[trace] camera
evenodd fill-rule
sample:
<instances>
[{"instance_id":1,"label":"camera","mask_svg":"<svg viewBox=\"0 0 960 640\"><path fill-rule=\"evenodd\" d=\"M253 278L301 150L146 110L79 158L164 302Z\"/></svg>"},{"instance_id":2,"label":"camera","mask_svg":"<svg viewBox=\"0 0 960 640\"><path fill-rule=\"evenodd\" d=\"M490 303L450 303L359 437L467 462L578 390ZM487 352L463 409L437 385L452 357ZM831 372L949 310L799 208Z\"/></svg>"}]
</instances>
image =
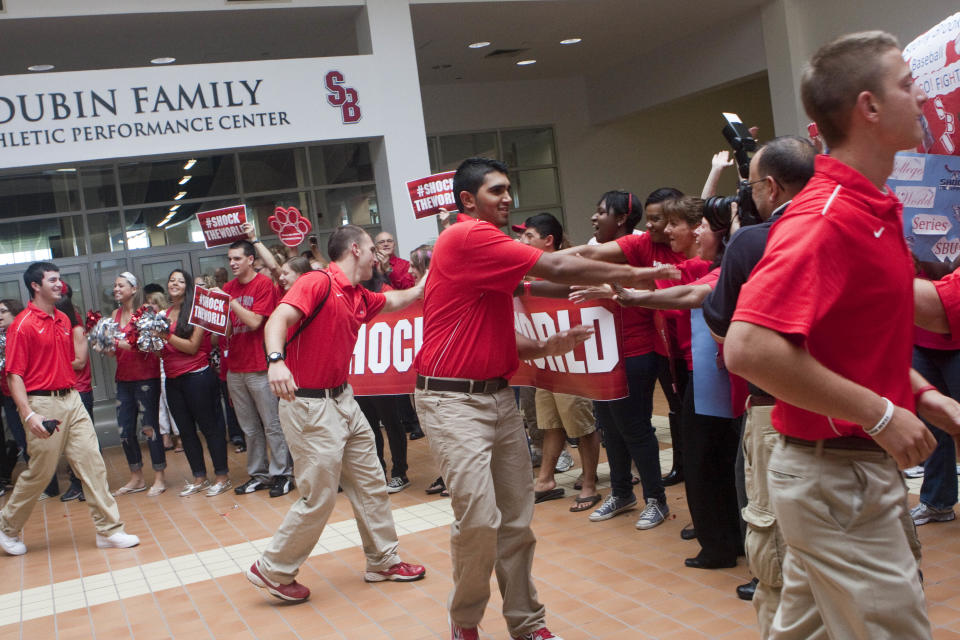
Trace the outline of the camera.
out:
<instances>
[{"instance_id":1,"label":"camera","mask_svg":"<svg viewBox=\"0 0 960 640\"><path fill-rule=\"evenodd\" d=\"M740 179L736 196L712 196L704 202L704 216L714 231L729 229L732 218L731 204L736 203L738 207L738 215L741 227L762 222L752 197L752 187L747 179L751 157L758 147L757 143L739 117L732 113L722 113L727 122L722 131L725 138L733 149Z\"/></svg>"}]
</instances>

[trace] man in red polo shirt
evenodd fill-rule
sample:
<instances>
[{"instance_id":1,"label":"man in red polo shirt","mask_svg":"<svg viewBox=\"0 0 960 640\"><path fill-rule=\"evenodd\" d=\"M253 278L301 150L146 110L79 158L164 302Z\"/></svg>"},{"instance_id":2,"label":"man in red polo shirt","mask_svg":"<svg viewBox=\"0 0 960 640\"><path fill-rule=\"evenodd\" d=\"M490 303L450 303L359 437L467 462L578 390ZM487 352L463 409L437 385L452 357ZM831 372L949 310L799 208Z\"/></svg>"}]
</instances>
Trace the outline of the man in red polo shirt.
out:
<instances>
[{"instance_id":1,"label":"man in red polo shirt","mask_svg":"<svg viewBox=\"0 0 960 640\"><path fill-rule=\"evenodd\" d=\"M382 273L388 276L391 285L395 290L407 289L415 285L415 280L410 271L410 263L396 255L396 242L391 233L383 231L376 235L375 243L377 252L377 257Z\"/></svg>"},{"instance_id":2,"label":"man in red polo shirt","mask_svg":"<svg viewBox=\"0 0 960 640\"><path fill-rule=\"evenodd\" d=\"M376 257L374 242L361 227L346 224L332 234L327 245L331 263L326 270L305 274L295 282L266 324L265 335L271 389L280 399L280 420L292 453L301 499L294 503L264 553L247 572L248 580L279 598L296 603L309 598L309 589L295 581L296 574L315 546L334 507L339 482L353 507L367 560L365 581L412 581L425 577L424 567L399 561L397 537L381 465L377 456L373 432L355 400L347 378L359 327L380 312L400 310L422 296L423 283L402 291L375 293L358 284L371 278Z\"/></svg>"},{"instance_id":3,"label":"man in red polo shirt","mask_svg":"<svg viewBox=\"0 0 960 640\"><path fill-rule=\"evenodd\" d=\"M93 425L74 386L77 378L71 364L75 357L70 321L64 313L55 309L56 302L61 298L63 285L57 265L47 262L38 262L30 265L24 274L24 282L31 292L33 301L14 320L6 335L6 369L9 389L25 428L30 465L18 478L10 498L0 513L0 548L10 555L23 555L27 549L21 539L21 532L44 488L54 474L61 454L65 455L83 485L84 494L97 530L96 544L100 548L124 548L139 545L138 537L124 532L116 502L108 490L105 467Z\"/></svg>"},{"instance_id":4,"label":"man in red polo shirt","mask_svg":"<svg viewBox=\"0 0 960 640\"><path fill-rule=\"evenodd\" d=\"M912 261L902 234L902 205L885 185L897 150L915 147L921 139L920 115L926 96L915 84L894 37L881 31L846 35L816 52L802 78L801 93L807 113L816 121L831 153L816 157L815 174L772 230L763 257L742 289L724 346L727 367L777 397L771 421L782 437L767 463L770 499L786 545L781 601L772 625L770 638L929 638L931 633L914 553L905 487L898 469L921 463L934 448L934 436L912 412L925 381L911 372L913 310ZM940 394L924 393L919 410L928 399Z\"/></svg>"},{"instance_id":5,"label":"man in red polo shirt","mask_svg":"<svg viewBox=\"0 0 960 640\"><path fill-rule=\"evenodd\" d=\"M270 278L254 270L255 249L252 242L242 240L231 244L228 253L229 265L235 278L224 285L223 291L231 295L227 384L231 400L246 440L248 481L235 489L235 493L241 495L268 488L271 498L287 494L293 485L292 460L279 422L277 398L270 391L263 345L264 323L277 305L275 288Z\"/></svg>"},{"instance_id":6,"label":"man in red polo shirt","mask_svg":"<svg viewBox=\"0 0 960 640\"><path fill-rule=\"evenodd\" d=\"M507 380L519 368L519 358L528 359L557 346L524 340L514 332L513 293L525 274L565 284L645 283L657 269L646 269L545 252L511 239L499 229L507 225L512 201L507 167L498 161L472 157L461 164L454 177L454 195L462 217L442 233L436 243L425 293L423 345L414 363L418 372L416 408L450 492L455 516L451 537L454 585L449 604L453 639L474 639L489 596L489 578L495 566L503 600L503 612L512 637L538 640L556 637L545 628L545 608L539 603L531 575L536 540L530 526L534 504L534 490L523 423Z\"/></svg>"}]
</instances>

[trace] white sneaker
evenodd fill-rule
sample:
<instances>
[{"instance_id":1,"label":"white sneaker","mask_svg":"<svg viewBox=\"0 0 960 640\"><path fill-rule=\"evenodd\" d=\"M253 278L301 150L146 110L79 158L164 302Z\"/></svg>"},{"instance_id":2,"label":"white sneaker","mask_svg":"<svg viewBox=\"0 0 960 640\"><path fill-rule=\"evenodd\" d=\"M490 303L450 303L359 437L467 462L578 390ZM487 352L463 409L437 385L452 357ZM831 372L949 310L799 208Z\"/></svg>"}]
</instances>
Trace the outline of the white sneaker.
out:
<instances>
[{"instance_id":1,"label":"white sneaker","mask_svg":"<svg viewBox=\"0 0 960 640\"><path fill-rule=\"evenodd\" d=\"M574 461L570 453L563 449L560 455L555 466L555 471L558 473L563 473L574 467Z\"/></svg>"},{"instance_id":2,"label":"white sneaker","mask_svg":"<svg viewBox=\"0 0 960 640\"><path fill-rule=\"evenodd\" d=\"M911 479L920 478L924 477L924 468L922 464L917 466L911 467L904 470L903 473L906 477Z\"/></svg>"},{"instance_id":3,"label":"white sneaker","mask_svg":"<svg viewBox=\"0 0 960 640\"><path fill-rule=\"evenodd\" d=\"M119 532L107 537L97 534L96 541L97 547L102 549L111 548L129 548L141 544L139 539L136 535Z\"/></svg>"},{"instance_id":4,"label":"white sneaker","mask_svg":"<svg viewBox=\"0 0 960 640\"><path fill-rule=\"evenodd\" d=\"M26 553L26 547L19 536L14 537L8 536L0 530L0 546L8 555L22 555Z\"/></svg>"},{"instance_id":5,"label":"white sneaker","mask_svg":"<svg viewBox=\"0 0 960 640\"><path fill-rule=\"evenodd\" d=\"M205 495L208 497L213 497L223 493L229 490L232 486L232 482L228 479L227 480L213 484L206 492Z\"/></svg>"}]
</instances>

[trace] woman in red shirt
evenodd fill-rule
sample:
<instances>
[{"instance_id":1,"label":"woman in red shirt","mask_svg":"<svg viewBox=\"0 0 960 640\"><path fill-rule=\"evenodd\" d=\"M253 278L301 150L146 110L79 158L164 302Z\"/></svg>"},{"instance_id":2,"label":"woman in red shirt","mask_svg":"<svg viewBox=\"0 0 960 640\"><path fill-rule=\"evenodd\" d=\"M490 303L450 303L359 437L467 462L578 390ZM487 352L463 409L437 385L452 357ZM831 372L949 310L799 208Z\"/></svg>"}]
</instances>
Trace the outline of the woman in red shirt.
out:
<instances>
[{"instance_id":1,"label":"woman in red shirt","mask_svg":"<svg viewBox=\"0 0 960 640\"><path fill-rule=\"evenodd\" d=\"M166 466L165 452L159 430L160 362L156 354L141 351L122 339L116 342L114 354L117 360L116 378L117 394L117 420L121 430L121 442L131 473L129 481L114 492L115 496L144 491L146 486L142 469L143 463L140 445L136 429L138 413L140 413L142 430L147 442L154 471L154 482L149 491L148 496L157 496L165 490L164 470ZM123 272L115 280L113 290L114 298L120 305L112 317L128 335L136 329L131 317L142 304L142 294L136 277L128 272Z\"/></svg>"},{"instance_id":2,"label":"woman in red shirt","mask_svg":"<svg viewBox=\"0 0 960 640\"><path fill-rule=\"evenodd\" d=\"M177 268L169 275L167 287L171 305L167 311L170 328L162 354L166 376L165 385L168 403L174 419L180 430L181 441L193 475L193 482L188 482L179 495L184 497L206 490L206 497L216 496L229 490L232 486L228 476L225 427L217 419L218 383L217 376L209 362L211 347L210 334L200 327L188 324L194 293L193 277L188 273ZM202 445L197 434L198 426L205 438L216 476L213 486L208 481Z\"/></svg>"}]
</instances>

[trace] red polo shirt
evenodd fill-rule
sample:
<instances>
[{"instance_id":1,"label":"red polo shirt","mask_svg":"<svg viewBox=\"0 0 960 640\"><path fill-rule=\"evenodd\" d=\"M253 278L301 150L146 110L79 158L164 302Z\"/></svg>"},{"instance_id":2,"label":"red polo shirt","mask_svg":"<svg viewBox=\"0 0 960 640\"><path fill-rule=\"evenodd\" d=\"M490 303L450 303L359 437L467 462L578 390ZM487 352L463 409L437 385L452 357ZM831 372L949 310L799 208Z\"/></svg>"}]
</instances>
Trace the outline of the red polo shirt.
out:
<instances>
[{"instance_id":1,"label":"red polo shirt","mask_svg":"<svg viewBox=\"0 0 960 640\"><path fill-rule=\"evenodd\" d=\"M891 191L881 192L860 173L831 157L822 155L816 158L816 173L770 232L765 254L742 289L733 318L777 331L795 341L827 368L890 399L895 404L913 411L914 403L909 378L913 338L913 264L902 234L902 205ZM772 415L773 426L781 433L810 440L849 436L867 437L862 426L810 412L778 401Z\"/></svg>"},{"instance_id":2,"label":"red polo shirt","mask_svg":"<svg viewBox=\"0 0 960 640\"><path fill-rule=\"evenodd\" d=\"M708 284L714 285L719 276L719 268L715 269L717 276L710 280L703 282L710 271L710 263L697 256L682 262L677 265L681 273L681 280L661 280L656 282L658 289L664 289L679 285ZM660 311L668 321L675 323L677 346L686 363L688 371L693 371L691 318L690 309L682 310L666 310Z\"/></svg>"},{"instance_id":3,"label":"red polo shirt","mask_svg":"<svg viewBox=\"0 0 960 640\"><path fill-rule=\"evenodd\" d=\"M933 283L944 307L949 324L951 334L955 336L960 336L960 269L949 274L942 279Z\"/></svg>"},{"instance_id":4,"label":"red polo shirt","mask_svg":"<svg viewBox=\"0 0 960 640\"><path fill-rule=\"evenodd\" d=\"M58 310L51 316L30 302L25 310L17 315L7 333L6 352L6 373L22 376L27 391L73 388L76 382L76 376L71 364L75 356L70 322L66 314Z\"/></svg>"},{"instance_id":5,"label":"red polo shirt","mask_svg":"<svg viewBox=\"0 0 960 640\"><path fill-rule=\"evenodd\" d=\"M425 289L423 343L413 365L421 375L479 380L512 376L519 366L516 344L513 293L522 278L540 258L542 251L513 240L491 223L470 218L458 218L458 222L441 233L435 246Z\"/></svg>"},{"instance_id":6,"label":"red polo shirt","mask_svg":"<svg viewBox=\"0 0 960 640\"><path fill-rule=\"evenodd\" d=\"M277 296L272 279L258 272L247 284L241 284L237 278L226 283L222 289L233 298L237 298L244 308L265 317L258 329L252 330L234 314L230 313L231 330L228 360L229 371L241 373L265 371L267 366L263 346L263 332L266 319L273 311L277 304Z\"/></svg>"},{"instance_id":7,"label":"red polo shirt","mask_svg":"<svg viewBox=\"0 0 960 640\"><path fill-rule=\"evenodd\" d=\"M654 319L654 311L641 307L624 307L622 311L622 340L625 357L642 355L655 350L662 355L666 355L662 340L657 334ZM663 264L678 264L686 259L685 255L671 251L669 244L653 242L649 233L626 235L616 240L630 265L636 267L651 267Z\"/></svg>"},{"instance_id":8,"label":"red polo shirt","mask_svg":"<svg viewBox=\"0 0 960 640\"><path fill-rule=\"evenodd\" d=\"M324 270L331 278L321 272L309 272L299 277L280 302L294 307L304 314L304 320L309 317L324 296L331 283L333 288L319 313L286 350L286 362L298 387L317 389L337 387L346 381L353 351L361 324L370 321L385 306L386 298L382 293L371 292L360 285L352 285L343 272L334 262ZM299 327L298 322L288 331L288 340Z\"/></svg>"},{"instance_id":9,"label":"red polo shirt","mask_svg":"<svg viewBox=\"0 0 960 640\"><path fill-rule=\"evenodd\" d=\"M392 271L388 274L391 286L395 289L399 290L411 288L416 284L414 277L409 272L410 262L394 255L390 255L389 262Z\"/></svg>"},{"instance_id":10,"label":"red polo shirt","mask_svg":"<svg viewBox=\"0 0 960 640\"><path fill-rule=\"evenodd\" d=\"M156 353L150 352L142 352L135 346L131 349L125 349L117 348L115 352L117 363L115 381L135 381L157 379L161 378L160 359ZM136 331L132 318L123 328L125 334ZM122 313L122 309L117 309L114 314L114 320L119 323Z\"/></svg>"}]
</instances>

